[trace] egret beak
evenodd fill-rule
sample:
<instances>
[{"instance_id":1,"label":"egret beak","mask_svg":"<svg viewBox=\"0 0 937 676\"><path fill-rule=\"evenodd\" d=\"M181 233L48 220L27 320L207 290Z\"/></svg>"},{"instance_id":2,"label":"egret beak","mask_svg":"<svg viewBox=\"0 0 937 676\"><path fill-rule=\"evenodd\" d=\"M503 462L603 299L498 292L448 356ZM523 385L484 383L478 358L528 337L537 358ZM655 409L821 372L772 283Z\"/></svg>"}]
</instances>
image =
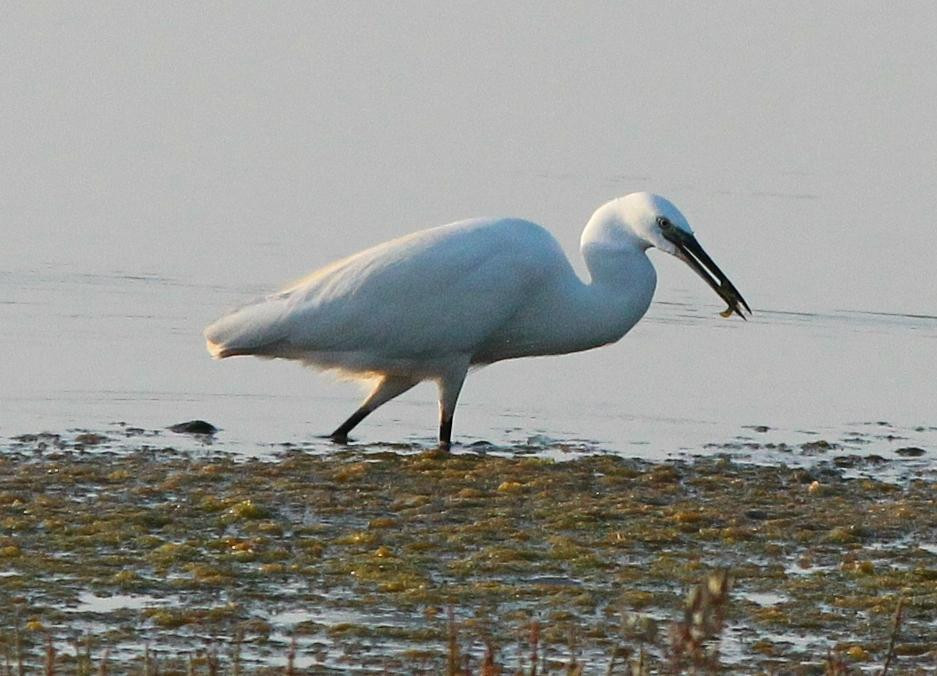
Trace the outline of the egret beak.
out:
<instances>
[{"instance_id":1,"label":"egret beak","mask_svg":"<svg viewBox=\"0 0 937 676\"><path fill-rule=\"evenodd\" d=\"M730 316L733 312L743 319L747 319L740 308L744 308L751 316L751 310L742 296L731 282L704 250L693 235L673 226L667 231L663 233L664 237L674 244L677 250L675 255L686 263L726 302L728 307L721 314L725 317Z\"/></svg>"}]
</instances>

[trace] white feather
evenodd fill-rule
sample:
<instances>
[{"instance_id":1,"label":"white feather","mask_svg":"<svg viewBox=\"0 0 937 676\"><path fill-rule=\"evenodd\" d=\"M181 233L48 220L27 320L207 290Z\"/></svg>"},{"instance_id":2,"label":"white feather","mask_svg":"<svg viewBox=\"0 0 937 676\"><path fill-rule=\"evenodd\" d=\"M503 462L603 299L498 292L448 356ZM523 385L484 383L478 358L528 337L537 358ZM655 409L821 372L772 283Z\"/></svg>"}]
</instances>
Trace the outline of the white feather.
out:
<instances>
[{"instance_id":1,"label":"white feather","mask_svg":"<svg viewBox=\"0 0 937 676\"><path fill-rule=\"evenodd\" d=\"M676 255L683 255L658 226L664 219L689 237L693 234L682 215L668 200L642 192L611 201L597 210L582 233L581 249L591 280L579 280L555 238L539 225L518 219L477 219L458 222L418 232L371 248L323 267L279 292L227 314L204 330L209 352L216 358L241 355L293 359L319 368L334 369L352 377L377 378L377 386L359 410L334 434L341 439L366 414L423 379L435 379L440 384L441 434L447 436L461 384L469 367L515 357L566 353L587 349L618 340L641 318L649 306L656 283L656 274L645 252L652 245Z\"/></svg>"}]
</instances>

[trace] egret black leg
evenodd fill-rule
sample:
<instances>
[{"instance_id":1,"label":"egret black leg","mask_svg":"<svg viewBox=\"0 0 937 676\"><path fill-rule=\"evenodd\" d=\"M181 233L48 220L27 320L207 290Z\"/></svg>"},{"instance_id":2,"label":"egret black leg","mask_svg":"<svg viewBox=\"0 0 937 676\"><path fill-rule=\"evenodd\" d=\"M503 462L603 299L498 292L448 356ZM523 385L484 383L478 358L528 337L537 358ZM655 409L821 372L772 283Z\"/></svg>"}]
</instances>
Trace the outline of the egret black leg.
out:
<instances>
[{"instance_id":1,"label":"egret black leg","mask_svg":"<svg viewBox=\"0 0 937 676\"><path fill-rule=\"evenodd\" d=\"M344 422L334 431L330 435L332 440L339 443L345 443L348 439L348 433L368 415L373 411L365 406L361 406Z\"/></svg>"},{"instance_id":2,"label":"egret black leg","mask_svg":"<svg viewBox=\"0 0 937 676\"><path fill-rule=\"evenodd\" d=\"M439 447L444 450L449 450L451 446L452 428L454 413L458 399L467 371L469 363L467 357L466 361L438 380L439 392Z\"/></svg>"},{"instance_id":3,"label":"egret black leg","mask_svg":"<svg viewBox=\"0 0 937 676\"><path fill-rule=\"evenodd\" d=\"M447 417L443 417L440 422L439 435L439 444L441 449L448 450L451 446L451 441L453 417L451 415Z\"/></svg>"},{"instance_id":4,"label":"egret black leg","mask_svg":"<svg viewBox=\"0 0 937 676\"><path fill-rule=\"evenodd\" d=\"M413 387L417 383L407 378L387 376L381 379L366 399L357 410L330 435L332 440L339 443L345 443L348 439L348 433L366 417L383 404Z\"/></svg>"}]
</instances>

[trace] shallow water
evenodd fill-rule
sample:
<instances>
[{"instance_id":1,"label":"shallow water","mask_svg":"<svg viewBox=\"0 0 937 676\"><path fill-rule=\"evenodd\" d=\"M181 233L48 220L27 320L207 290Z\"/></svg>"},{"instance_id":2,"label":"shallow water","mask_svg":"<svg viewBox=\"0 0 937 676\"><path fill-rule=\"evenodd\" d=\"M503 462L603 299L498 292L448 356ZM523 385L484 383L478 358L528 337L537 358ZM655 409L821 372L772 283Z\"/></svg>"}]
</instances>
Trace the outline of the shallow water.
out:
<instances>
[{"instance_id":1,"label":"shallow water","mask_svg":"<svg viewBox=\"0 0 937 676\"><path fill-rule=\"evenodd\" d=\"M116 420L151 429L201 417L223 428L218 441L248 454L285 441L328 449L318 440L357 406L359 391L289 364L243 360L212 364L203 350L199 331L224 311L340 256L413 230L469 216L511 215L534 219L552 230L581 271L575 249L581 227L602 201L635 190L660 191L682 207L708 250L753 305L753 321L723 320L713 294L679 262L655 254L660 279L655 303L645 319L620 344L580 355L498 364L470 376L454 424L462 443L585 445L654 458L752 434L745 426L768 426L789 442L813 435L836 442L867 423L888 422L892 433L930 450L935 447L937 288L932 282L937 142L930 103L937 94L937 70L915 66L937 61L932 4L761 7L756 14L735 5L641 9L617 6L534 12L480 4L418 15L373 7L228 8L214 13L187 6L165 11L27 4L9 11L0 27L3 88L16 103L2 112L0 182L0 437L80 426L103 430ZM432 443L435 425L434 392L425 385L386 407L356 430L358 442Z\"/></svg>"},{"instance_id":2,"label":"shallow water","mask_svg":"<svg viewBox=\"0 0 937 676\"><path fill-rule=\"evenodd\" d=\"M483 444L523 452L562 455L598 451L657 459L677 454L710 452L717 448L748 454L756 462L783 457L769 445L827 441L830 454L858 453L894 458L896 449L919 446L925 453L904 460L929 467L937 456L937 431L932 404L937 386L929 368L937 335L937 317L848 310L813 313L758 308L751 322L724 320L714 313L718 306L680 300L658 300L638 327L617 345L567 357L518 360L485 368L470 375L456 418L456 434L462 445ZM164 431L169 424L194 418L207 419L222 429L213 440L217 447L248 454L269 454L287 443L323 453L335 447L322 437L358 404L358 388L288 363L241 359L213 363L203 351L199 331L205 307L226 307L254 291L117 271L95 274L46 269L8 272L0 277L0 347L17 358L3 361L4 398L0 434L7 442L18 434L86 428L108 435L120 421L163 434L162 443L187 444L186 437ZM428 384L381 409L358 428L353 443L431 445L435 429L434 389Z\"/></svg>"}]
</instances>

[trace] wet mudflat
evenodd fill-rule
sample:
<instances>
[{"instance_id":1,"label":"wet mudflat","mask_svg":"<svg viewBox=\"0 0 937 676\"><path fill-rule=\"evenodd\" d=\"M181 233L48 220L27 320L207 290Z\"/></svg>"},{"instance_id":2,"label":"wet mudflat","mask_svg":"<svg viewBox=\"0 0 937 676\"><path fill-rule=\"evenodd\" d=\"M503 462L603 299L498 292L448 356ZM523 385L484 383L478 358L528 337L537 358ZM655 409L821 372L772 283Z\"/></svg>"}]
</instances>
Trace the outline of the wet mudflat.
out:
<instances>
[{"instance_id":1,"label":"wet mudflat","mask_svg":"<svg viewBox=\"0 0 937 676\"><path fill-rule=\"evenodd\" d=\"M705 649L706 659L728 671L822 673L833 663L857 672L879 670L891 651L893 674L933 669L937 663L937 487L929 475L883 471L923 453L833 455L820 444L796 452L826 456L809 466L740 463L731 444L694 459L653 462L605 454L582 455L562 462L477 445L450 454L407 446L353 447L323 456L287 448L272 458L176 449L155 444L124 449L99 434L22 436L0 456L0 662L41 666L51 659L65 673L98 670L104 661L112 674L157 665L163 673L218 667L250 674L292 666L315 673L352 669L420 673L446 672L456 651L459 664L481 672L486 654L506 671L529 667L536 651L540 671L578 665L587 673L622 673L639 659L650 672L672 669L689 589L726 570L729 587Z\"/></svg>"}]
</instances>

